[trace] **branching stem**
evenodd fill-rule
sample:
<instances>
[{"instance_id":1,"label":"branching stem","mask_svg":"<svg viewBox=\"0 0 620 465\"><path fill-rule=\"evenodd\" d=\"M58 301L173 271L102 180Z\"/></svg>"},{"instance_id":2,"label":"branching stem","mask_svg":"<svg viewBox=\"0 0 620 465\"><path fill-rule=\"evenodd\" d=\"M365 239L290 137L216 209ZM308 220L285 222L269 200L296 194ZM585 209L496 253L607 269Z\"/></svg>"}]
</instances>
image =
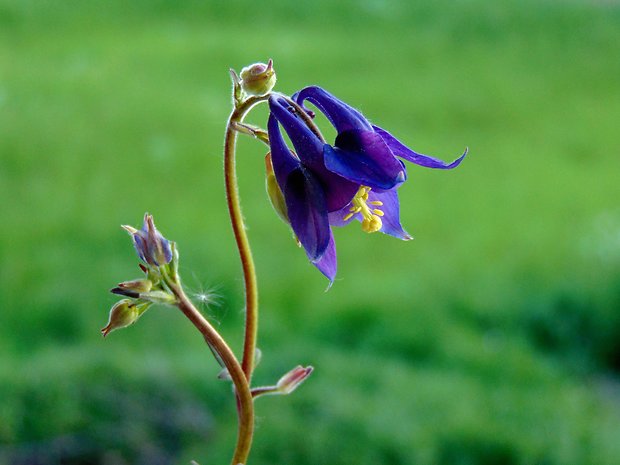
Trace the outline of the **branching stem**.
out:
<instances>
[{"instance_id":1,"label":"branching stem","mask_svg":"<svg viewBox=\"0 0 620 465\"><path fill-rule=\"evenodd\" d=\"M177 298L177 306L199 331L203 336L209 346L217 355L228 371L235 388L239 421L237 443L231 465L246 464L252 443L254 424L254 414L253 397L247 380L238 361L230 348L215 329L195 307L187 297L179 283L169 280L167 285Z\"/></svg>"}]
</instances>

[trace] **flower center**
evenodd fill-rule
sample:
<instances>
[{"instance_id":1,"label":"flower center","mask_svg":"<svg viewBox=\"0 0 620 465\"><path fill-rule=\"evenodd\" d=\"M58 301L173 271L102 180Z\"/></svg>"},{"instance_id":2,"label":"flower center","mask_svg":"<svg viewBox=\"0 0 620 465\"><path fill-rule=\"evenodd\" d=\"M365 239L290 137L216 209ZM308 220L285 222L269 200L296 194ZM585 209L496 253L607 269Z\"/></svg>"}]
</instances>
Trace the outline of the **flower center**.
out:
<instances>
[{"instance_id":1,"label":"flower center","mask_svg":"<svg viewBox=\"0 0 620 465\"><path fill-rule=\"evenodd\" d=\"M344 221L348 221L353 216L358 213L362 215L362 229L364 232L371 233L379 231L383 225L380 217L384 216L384 212L377 208L370 209L369 205L374 206L382 206L384 202L378 201L368 201L368 195L371 189L370 187L365 186L361 186L351 202L351 206L348 214L344 217Z\"/></svg>"}]
</instances>

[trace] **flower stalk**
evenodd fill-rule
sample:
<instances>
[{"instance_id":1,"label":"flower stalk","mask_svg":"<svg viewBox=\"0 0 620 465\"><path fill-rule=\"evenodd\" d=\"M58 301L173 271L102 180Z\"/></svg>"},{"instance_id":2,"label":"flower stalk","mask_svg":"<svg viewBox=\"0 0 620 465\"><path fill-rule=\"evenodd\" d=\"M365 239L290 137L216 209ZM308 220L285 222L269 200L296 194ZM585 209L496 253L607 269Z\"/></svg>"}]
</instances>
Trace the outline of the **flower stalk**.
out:
<instances>
[{"instance_id":1,"label":"flower stalk","mask_svg":"<svg viewBox=\"0 0 620 465\"><path fill-rule=\"evenodd\" d=\"M258 295L256 273L253 259L242 214L238 189L238 182L236 172L236 140L239 127L244 127L243 120L251 108L268 99L269 94L261 96L252 96L236 105L229 117L225 132L224 155L224 169L227 204L231 222L241 262L243 272L245 292L245 311L246 315L242 364L242 368L248 382L250 382L255 363L254 361L258 327Z\"/></svg>"},{"instance_id":2,"label":"flower stalk","mask_svg":"<svg viewBox=\"0 0 620 465\"><path fill-rule=\"evenodd\" d=\"M208 345L217 355L218 361L224 364L234 385L237 402L238 418L238 429L237 442L231 465L246 464L250 451L253 437L254 421L254 413L253 398L248 382L239 362L230 348L224 340L187 297L180 284L173 280L166 279L166 283L177 299L176 305L203 336Z\"/></svg>"}]
</instances>

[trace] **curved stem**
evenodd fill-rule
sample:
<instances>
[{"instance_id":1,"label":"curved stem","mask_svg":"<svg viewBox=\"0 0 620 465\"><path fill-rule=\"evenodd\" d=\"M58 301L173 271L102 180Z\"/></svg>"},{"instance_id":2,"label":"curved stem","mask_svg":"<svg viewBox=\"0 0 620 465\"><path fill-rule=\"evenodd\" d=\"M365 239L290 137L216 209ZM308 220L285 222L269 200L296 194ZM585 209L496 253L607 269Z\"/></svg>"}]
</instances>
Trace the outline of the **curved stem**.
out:
<instances>
[{"instance_id":1,"label":"curved stem","mask_svg":"<svg viewBox=\"0 0 620 465\"><path fill-rule=\"evenodd\" d=\"M195 307L185 294L179 283L168 281L168 285L178 300L177 306L200 332L208 344L217 354L229 373L235 388L239 421L237 443L231 465L246 464L252 443L254 424L254 414L253 397L247 380L238 361L230 348L219 334L213 327Z\"/></svg>"},{"instance_id":2,"label":"curved stem","mask_svg":"<svg viewBox=\"0 0 620 465\"><path fill-rule=\"evenodd\" d=\"M242 265L245 288L245 309L246 313L244 345L242 363L242 369L249 385L251 379L254 363L258 324L258 294L255 268L241 210L236 172L235 153L237 132L235 128L236 123L240 123L251 108L255 105L268 99L269 95L257 97L250 97L233 110L228 121L225 135L224 162L225 180L227 203L232 226Z\"/></svg>"}]
</instances>

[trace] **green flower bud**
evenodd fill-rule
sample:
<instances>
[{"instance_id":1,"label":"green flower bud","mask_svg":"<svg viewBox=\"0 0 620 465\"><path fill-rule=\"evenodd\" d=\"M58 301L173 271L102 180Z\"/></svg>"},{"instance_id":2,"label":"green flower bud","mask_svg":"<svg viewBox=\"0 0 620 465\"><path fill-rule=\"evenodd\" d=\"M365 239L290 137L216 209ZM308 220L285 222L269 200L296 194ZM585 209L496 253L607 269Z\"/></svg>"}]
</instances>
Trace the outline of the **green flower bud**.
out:
<instances>
[{"instance_id":1,"label":"green flower bud","mask_svg":"<svg viewBox=\"0 0 620 465\"><path fill-rule=\"evenodd\" d=\"M119 295L136 299L140 298L141 294L150 292L153 287L153 282L148 279L138 279L136 280L128 281L120 283L116 288L111 289L111 293Z\"/></svg>"},{"instance_id":2,"label":"green flower bud","mask_svg":"<svg viewBox=\"0 0 620 465\"><path fill-rule=\"evenodd\" d=\"M139 293L146 292L150 291L153 285L152 281L148 279L136 279L138 280L133 280L120 283L119 287L123 289L132 290Z\"/></svg>"},{"instance_id":3,"label":"green flower bud","mask_svg":"<svg viewBox=\"0 0 620 465\"><path fill-rule=\"evenodd\" d=\"M115 304L110 311L108 323L101 331L104 337L114 330L129 326L137 320L142 312L140 310L136 304L131 299L123 299Z\"/></svg>"},{"instance_id":4,"label":"green flower bud","mask_svg":"<svg viewBox=\"0 0 620 465\"><path fill-rule=\"evenodd\" d=\"M261 63L257 63L243 68L240 74L240 85L242 89L246 94L254 96L260 96L269 93L273 88L276 82L276 74L273 68L273 61L270 59L267 64Z\"/></svg>"}]
</instances>

